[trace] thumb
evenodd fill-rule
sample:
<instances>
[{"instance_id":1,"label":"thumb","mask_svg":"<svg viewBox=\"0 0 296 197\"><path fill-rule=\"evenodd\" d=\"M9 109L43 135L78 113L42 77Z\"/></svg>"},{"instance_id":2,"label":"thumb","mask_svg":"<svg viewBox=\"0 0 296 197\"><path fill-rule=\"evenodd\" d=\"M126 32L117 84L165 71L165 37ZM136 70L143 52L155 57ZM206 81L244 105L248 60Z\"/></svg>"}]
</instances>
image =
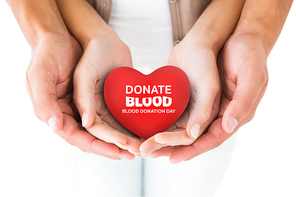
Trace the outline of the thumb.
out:
<instances>
[{"instance_id":1,"label":"thumb","mask_svg":"<svg viewBox=\"0 0 296 197\"><path fill-rule=\"evenodd\" d=\"M96 108L95 95L96 81L95 72L91 72L91 69L89 69L85 66L81 67L77 67L74 74L74 93L73 97L75 105L78 110L81 117L83 127L88 128L92 126L95 120L96 114Z\"/></svg>"},{"instance_id":2,"label":"thumb","mask_svg":"<svg viewBox=\"0 0 296 197\"><path fill-rule=\"evenodd\" d=\"M32 72L26 75L26 86L33 104L34 109L36 116L44 122L48 124L54 132L61 130L63 126L63 116L62 111L57 101L56 86L51 77L47 76L48 73L40 71L42 72Z\"/></svg>"},{"instance_id":3,"label":"thumb","mask_svg":"<svg viewBox=\"0 0 296 197\"><path fill-rule=\"evenodd\" d=\"M197 139L209 125L211 119L212 119L217 115L213 113L213 108L215 103L219 104L218 100L220 99L219 89L219 85L217 85L217 87L208 88L212 91L210 92L209 92L205 95L199 94L195 102L191 101L190 105L194 105L189 108L193 107L192 108L191 112L189 112L189 118L186 129L187 134L190 138Z\"/></svg>"},{"instance_id":4,"label":"thumb","mask_svg":"<svg viewBox=\"0 0 296 197\"><path fill-rule=\"evenodd\" d=\"M222 122L222 126L224 130L228 133L232 133L237 127L240 123L245 125L244 119L249 116L250 113L255 110L253 108L258 105L258 98L262 98L267 85L267 79L263 76L257 76L253 75L248 77L247 74L244 78L237 83L238 84L234 93L232 99L227 107L223 116Z\"/></svg>"}]
</instances>

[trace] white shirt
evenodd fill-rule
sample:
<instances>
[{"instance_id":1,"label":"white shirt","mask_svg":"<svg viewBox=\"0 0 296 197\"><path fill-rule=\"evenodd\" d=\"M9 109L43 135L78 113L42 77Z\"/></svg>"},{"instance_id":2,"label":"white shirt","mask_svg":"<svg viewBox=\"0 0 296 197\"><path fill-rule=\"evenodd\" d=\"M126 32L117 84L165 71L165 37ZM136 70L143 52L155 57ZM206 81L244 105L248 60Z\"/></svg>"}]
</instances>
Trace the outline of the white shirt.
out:
<instances>
[{"instance_id":1,"label":"white shirt","mask_svg":"<svg viewBox=\"0 0 296 197\"><path fill-rule=\"evenodd\" d=\"M144 73L148 74L157 68L166 65L170 53L173 47L173 43L171 21L168 0L114 0L113 3L112 12L109 24L117 33L122 40L128 45L131 50L134 68L139 70Z\"/></svg>"}]
</instances>

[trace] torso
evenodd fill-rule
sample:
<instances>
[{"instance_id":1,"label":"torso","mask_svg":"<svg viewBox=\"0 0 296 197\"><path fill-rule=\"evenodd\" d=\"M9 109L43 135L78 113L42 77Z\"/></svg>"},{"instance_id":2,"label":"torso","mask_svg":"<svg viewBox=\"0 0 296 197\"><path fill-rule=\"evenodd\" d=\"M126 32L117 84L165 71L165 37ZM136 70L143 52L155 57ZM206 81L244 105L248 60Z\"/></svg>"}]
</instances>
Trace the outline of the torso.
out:
<instances>
[{"instance_id":1,"label":"torso","mask_svg":"<svg viewBox=\"0 0 296 197\"><path fill-rule=\"evenodd\" d=\"M171 23L168 1L166 0L127 0L123 1L117 0L113 0L112 12L109 24L117 33L122 40L129 46L132 53L133 63L134 67L144 73L147 74L159 67L166 65L170 52L173 47L173 43Z\"/></svg>"}]
</instances>

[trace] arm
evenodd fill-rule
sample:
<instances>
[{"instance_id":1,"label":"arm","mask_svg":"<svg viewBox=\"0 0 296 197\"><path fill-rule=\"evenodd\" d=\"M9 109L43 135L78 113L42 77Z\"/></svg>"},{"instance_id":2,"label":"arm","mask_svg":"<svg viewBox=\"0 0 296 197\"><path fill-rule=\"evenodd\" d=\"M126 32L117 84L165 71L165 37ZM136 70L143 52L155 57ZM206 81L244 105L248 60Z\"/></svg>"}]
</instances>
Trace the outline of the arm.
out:
<instances>
[{"instance_id":1,"label":"arm","mask_svg":"<svg viewBox=\"0 0 296 197\"><path fill-rule=\"evenodd\" d=\"M268 81L267 58L273 47L282 29L290 8L292 4L293 0L282 1L278 0L263 0L257 1L251 0L247 0L243 10L241 18L231 39L228 40L221 55L221 63L224 72L223 75L230 80L229 82L225 81L225 89L228 90L227 97L232 98L224 113L222 122L223 128L226 132L231 133L252 119L256 109L266 89ZM241 52L239 54L244 63L234 65L236 60L232 57L229 57L229 53ZM236 89L230 90L229 84L233 83L236 82ZM244 53L254 54L250 58Z\"/></svg>"},{"instance_id":2,"label":"arm","mask_svg":"<svg viewBox=\"0 0 296 197\"><path fill-rule=\"evenodd\" d=\"M222 122L223 128L226 132L231 133L252 119L256 109L265 91L268 81L267 58L273 47L282 29L290 8L292 4L292 0L283 1L277 0L263 0L257 1L251 0L247 0L244 7L240 20L231 39L228 40L221 55L221 66L223 69L224 78L230 80L224 82L228 98L232 98L224 113ZM234 53L238 53L241 58L240 62L244 61L244 63L238 64L235 59L228 54L234 55ZM236 89L229 90L231 82L235 85ZM247 53L253 55L248 57Z\"/></svg>"},{"instance_id":3,"label":"arm","mask_svg":"<svg viewBox=\"0 0 296 197\"><path fill-rule=\"evenodd\" d=\"M185 41L195 44L207 45L215 54L216 57L228 38L234 30L239 19L245 0L213 0L200 17L197 21L193 27L184 38Z\"/></svg>"},{"instance_id":4,"label":"arm","mask_svg":"<svg viewBox=\"0 0 296 197\"><path fill-rule=\"evenodd\" d=\"M44 0L40 1L28 0L6 0L12 10L14 15L26 38L28 42L33 49L37 44L38 40L39 40L44 36L50 34L59 34L65 36L65 37L70 35L68 32L54 0Z\"/></svg>"},{"instance_id":5,"label":"arm","mask_svg":"<svg viewBox=\"0 0 296 197\"><path fill-rule=\"evenodd\" d=\"M77 39L84 49L86 49L90 41L100 37L107 36L111 37L112 36L117 36L115 32L105 22L101 17L91 6L87 1L83 0L56 0L56 1L67 26L72 35Z\"/></svg>"},{"instance_id":6,"label":"arm","mask_svg":"<svg viewBox=\"0 0 296 197\"><path fill-rule=\"evenodd\" d=\"M103 142L87 132L81 129L77 116L76 110L72 104L73 91L72 82L74 69L81 56L82 51L78 42L72 37L64 23L57 6L55 0L44 0L40 1L30 0L10 0L8 2L32 50L32 55L30 63L27 70L26 81L27 89L30 95L36 116L48 124L52 129L56 133L68 142L87 152L93 153L113 159L119 159L127 154L123 152L120 154L117 146Z\"/></svg>"},{"instance_id":7,"label":"arm","mask_svg":"<svg viewBox=\"0 0 296 197\"><path fill-rule=\"evenodd\" d=\"M61 108L57 102L55 81L59 80L58 77L53 79L52 77L46 74L45 69L47 69L52 75L54 71L54 66L46 65L48 66L41 66L46 60L40 58L50 51L41 49L44 48L49 47L50 42L55 41L64 43L63 47L68 48L74 48L75 43L72 39L62 19L54 0L35 1L33 0L11 0L6 2L8 2L32 50L32 58L29 66L27 70L27 88L31 98L37 117L49 125L53 131L57 131L61 129L63 125L63 118ZM72 53L78 54L79 49ZM53 64L55 63L47 61L47 64Z\"/></svg>"},{"instance_id":8,"label":"arm","mask_svg":"<svg viewBox=\"0 0 296 197\"><path fill-rule=\"evenodd\" d=\"M233 31L239 18L245 0L213 0L182 41L182 42L174 47L169 58L168 64L178 66L186 72L189 78L191 86L191 98L188 107L182 116L168 132L160 133L143 143L140 148L144 155L148 155L154 151L153 156L165 155L169 155L174 151L182 147L177 145L190 145L203 133L216 117L219 111L220 95L220 81L216 61L219 52L230 35ZM159 149L166 146L172 146L169 148ZM163 152L164 150L171 152Z\"/></svg>"},{"instance_id":9,"label":"arm","mask_svg":"<svg viewBox=\"0 0 296 197\"><path fill-rule=\"evenodd\" d=\"M243 9L242 15L237 26L234 35L250 34L254 34L259 37L263 44L267 55L270 53L276 41L280 34L292 4L294 0L287 0L283 1L279 0L258 0L260 1L252 0L247 0Z\"/></svg>"},{"instance_id":10,"label":"arm","mask_svg":"<svg viewBox=\"0 0 296 197\"><path fill-rule=\"evenodd\" d=\"M267 58L280 33L285 21L292 3L292 0L283 1L279 0L246 0L239 22L232 36L228 39L218 57L218 65L221 77L222 93L218 118L212 123L207 132L203 135L191 146L182 148L172 154L171 158L176 162L190 159L214 148L220 145L242 126L251 120L254 116L257 108L265 92L268 82Z\"/></svg>"}]
</instances>

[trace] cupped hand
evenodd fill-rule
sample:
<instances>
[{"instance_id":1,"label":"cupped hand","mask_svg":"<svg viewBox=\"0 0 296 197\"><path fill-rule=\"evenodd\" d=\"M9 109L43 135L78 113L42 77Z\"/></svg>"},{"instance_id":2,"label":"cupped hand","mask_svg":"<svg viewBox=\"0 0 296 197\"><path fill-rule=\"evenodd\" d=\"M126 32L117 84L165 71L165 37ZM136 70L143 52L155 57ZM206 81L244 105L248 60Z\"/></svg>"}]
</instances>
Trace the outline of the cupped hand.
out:
<instances>
[{"instance_id":1,"label":"cupped hand","mask_svg":"<svg viewBox=\"0 0 296 197\"><path fill-rule=\"evenodd\" d=\"M188 160L192 158L219 146L238 130L242 126L251 120L254 116L257 108L266 90L268 82L267 59L267 54L263 45L262 39L254 34L241 34L230 37L219 55L218 62L220 75L222 83L222 91L220 109L218 118L214 121L205 133L197 139L195 143L189 146L182 147L176 150L169 149L163 150L161 154L168 154L172 163L176 163L181 161Z\"/></svg>"},{"instance_id":2,"label":"cupped hand","mask_svg":"<svg viewBox=\"0 0 296 197\"><path fill-rule=\"evenodd\" d=\"M132 67L132 60L130 51L126 44L123 43L117 35L114 32L109 34L96 37L89 42L85 48L83 55L77 66L74 76L74 101L82 119L82 125L89 133L107 143L114 144L119 147L121 151L126 152L126 156L132 157L139 154L140 139L123 127L113 116L108 109L104 101L103 90L104 81L108 73L114 69L121 66ZM128 154L129 152L134 154Z\"/></svg>"},{"instance_id":3,"label":"cupped hand","mask_svg":"<svg viewBox=\"0 0 296 197\"><path fill-rule=\"evenodd\" d=\"M177 66L183 70L187 75L189 79L191 87L191 97L188 106L180 118L165 132L159 133L145 141L140 148L142 156L146 157L150 155L154 157L161 156L169 156L173 151L177 150L186 145L192 144L206 129L218 115L220 99L220 84L219 75L216 62L216 56L212 49L205 44L195 43L185 40L174 47L168 61L168 65L172 65Z\"/></svg>"},{"instance_id":4,"label":"cupped hand","mask_svg":"<svg viewBox=\"0 0 296 197\"><path fill-rule=\"evenodd\" d=\"M32 102L36 116L47 124L56 132L62 129L64 125L63 122L63 109L60 105L60 99L64 100L73 89L71 83L74 69L81 55L81 48L75 39L69 35L53 33L49 33L42 36L34 46L32 49L32 57L27 69L26 78L26 86Z\"/></svg>"},{"instance_id":5,"label":"cupped hand","mask_svg":"<svg viewBox=\"0 0 296 197\"><path fill-rule=\"evenodd\" d=\"M77 63L81 56L82 50L77 41L69 35L59 34L47 34L42 37L32 49L32 57L27 70L26 81L26 85L37 117L49 125L52 129L56 133L68 142L84 151L93 153L113 159L128 158L133 158L130 154L119 150L117 146L101 141L81 128L81 124L79 121L79 116L76 109L73 104L73 85L72 81L73 77L73 73Z\"/></svg>"}]
</instances>

